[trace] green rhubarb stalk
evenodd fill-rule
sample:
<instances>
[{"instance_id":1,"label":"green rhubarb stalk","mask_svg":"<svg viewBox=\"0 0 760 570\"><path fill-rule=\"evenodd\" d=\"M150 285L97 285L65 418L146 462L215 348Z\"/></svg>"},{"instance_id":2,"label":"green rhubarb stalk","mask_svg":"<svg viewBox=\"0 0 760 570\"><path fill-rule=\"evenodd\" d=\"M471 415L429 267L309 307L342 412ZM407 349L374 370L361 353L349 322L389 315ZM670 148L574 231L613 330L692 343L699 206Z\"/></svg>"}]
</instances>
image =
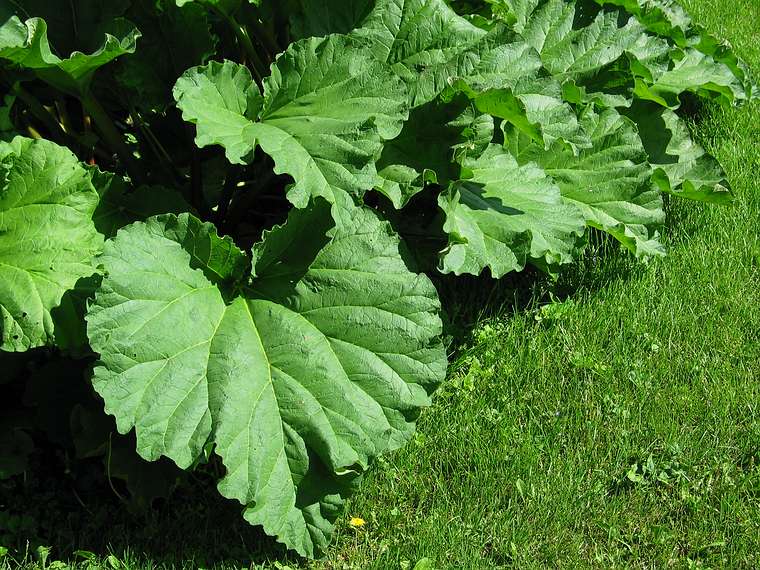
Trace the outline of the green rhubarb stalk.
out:
<instances>
[{"instance_id":1,"label":"green rhubarb stalk","mask_svg":"<svg viewBox=\"0 0 760 570\"><path fill-rule=\"evenodd\" d=\"M82 95L81 101L85 110L91 117L96 127L106 144L112 151L116 153L124 165L130 177L133 181L139 183L143 181L135 159L123 138L122 134L117 128L108 114L97 99L90 92Z\"/></svg>"}]
</instances>

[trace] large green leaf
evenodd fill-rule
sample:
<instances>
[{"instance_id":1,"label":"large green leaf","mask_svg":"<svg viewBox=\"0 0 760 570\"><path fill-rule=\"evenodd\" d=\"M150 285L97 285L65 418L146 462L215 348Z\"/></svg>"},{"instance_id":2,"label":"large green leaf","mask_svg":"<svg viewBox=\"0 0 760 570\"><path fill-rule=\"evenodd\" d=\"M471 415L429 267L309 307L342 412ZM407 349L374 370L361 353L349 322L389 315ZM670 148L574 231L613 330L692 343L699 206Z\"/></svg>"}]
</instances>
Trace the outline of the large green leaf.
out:
<instances>
[{"instance_id":1,"label":"large green leaf","mask_svg":"<svg viewBox=\"0 0 760 570\"><path fill-rule=\"evenodd\" d=\"M444 97L451 97L451 92L462 92L472 99L478 110L509 122L538 142L542 142L548 148L554 141L561 140L570 145L574 151L591 146L588 138L579 127L575 111L563 99L563 87L555 78L545 76L540 56L535 49L522 41L512 41L483 51L476 66L464 77L453 82L450 88L444 91Z\"/></svg>"},{"instance_id":2,"label":"large green leaf","mask_svg":"<svg viewBox=\"0 0 760 570\"><path fill-rule=\"evenodd\" d=\"M654 42L644 33L644 29L633 17L621 24L619 15L613 12L599 12L588 25L577 27L576 20L578 15L575 3L562 0L550 0L543 3L528 2L529 6L535 6L534 11L525 14L525 20L517 24L516 28L525 41L539 52L544 65L549 72L559 80L571 79L580 80L595 74L627 52L633 54L639 61L656 60L667 55L668 45L665 41ZM519 0L513 0L517 4L526 4Z\"/></svg>"},{"instance_id":3,"label":"large green leaf","mask_svg":"<svg viewBox=\"0 0 760 570\"><path fill-rule=\"evenodd\" d=\"M274 160L276 173L291 175L295 181L288 193L289 200L298 207L306 207L311 197L322 197L335 204L343 204L374 186L376 181L375 160L380 153L384 141L397 137L408 114L407 95L403 82L392 74L388 66L374 59L368 51L356 47L342 36L330 36L326 38L311 38L294 43L272 66L272 75L265 80L263 100L246 69L230 62L191 69L179 79L175 88L175 97L185 119L198 125L198 146L217 143L224 146L231 162L244 163L258 144Z\"/></svg>"},{"instance_id":4,"label":"large green leaf","mask_svg":"<svg viewBox=\"0 0 760 570\"><path fill-rule=\"evenodd\" d=\"M593 12L586 3L579 8L575 3L562 0L496 0L521 36L540 53L544 66L559 81L572 83L584 93L581 98L618 106L626 105L634 86L638 96L654 100L671 107L677 106L677 95L688 90L721 94L720 103L747 98L752 90L746 67L741 64L728 46L721 44L703 31L691 27L689 18L677 4L668 0L597 0L599 4L612 4L624 7L636 17L623 16L617 11L600 11L591 19ZM648 29L675 42L684 49L673 49L666 39L646 33Z\"/></svg>"},{"instance_id":5,"label":"large green leaf","mask_svg":"<svg viewBox=\"0 0 760 570\"><path fill-rule=\"evenodd\" d=\"M194 210L175 189L161 186L140 186L134 189L127 180L120 176L107 172L102 172L96 167L88 167L92 182L99 195L98 205L92 215L92 220L98 232L106 237L113 237L119 229L136 221L140 221L157 214L190 212ZM86 356L90 354L84 318L88 305L100 283L100 275L94 275L89 278L79 280L74 290L68 292L63 298L60 305L52 313L55 324L55 342L57 347L75 356Z\"/></svg>"},{"instance_id":6,"label":"large green leaf","mask_svg":"<svg viewBox=\"0 0 760 570\"><path fill-rule=\"evenodd\" d=\"M628 116L636 122L651 165L656 169L653 177L662 191L678 196L704 202L722 204L730 203L733 199L725 172L716 159L706 153L702 147L693 141L686 124L674 112L651 103L639 101L627 112Z\"/></svg>"},{"instance_id":7,"label":"large green leaf","mask_svg":"<svg viewBox=\"0 0 760 570\"><path fill-rule=\"evenodd\" d=\"M456 14L443 0L379 0L374 10L352 35L367 42L377 58L392 65L394 71L407 82L412 106L419 106L432 100L448 86L452 80L465 75L475 68L480 58L481 43L486 39L487 33Z\"/></svg>"},{"instance_id":8,"label":"large green leaf","mask_svg":"<svg viewBox=\"0 0 760 570\"><path fill-rule=\"evenodd\" d=\"M53 344L57 327L50 312L59 306L65 293L73 289L78 280L95 272L92 259L102 248L102 237L96 230L91 217L98 203L98 194L92 183L90 174L70 151L45 140L34 140L17 137L10 143L0 143L0 334L2 350L17 351Z\"/></svg>"},{"instance_id":9,"label":"large green leaf","mask_svg":"<svg viewBox=\"0 0 760 570\"><path fill-rule=\"evenodd\" d=\"M651 180L652 170L647 161L647 155L634 123L611 108L599 113L588 107L581 119L581 126L593 142L592 148L582 150L577 157L565 145L555 144L547 152L533 143L521 149L517 133L507 133L507 143L520 162L537 161L558 185L566 202L576 205L583 212L588 225L611 234L636 255L644 257L665 254L655 229L665 221L660 191Z\"/></svg>"},{"instance_id":10,"label":"large green leaf","mask_svg":"<svg viewBox=\"0 0 760 570\"><path fill-rule=\"evenodd\" d=\"M200 147L212 145L220 145L224 147L227 158L231 163L244 164L251 159L257 141L248 131L251 124L258 118L263 102L263 97L252 79L250 72L246 67L229 61L223 63L211 62L206 66L193 68L184 73L177 81L173 91L178 107L182 110L184 119L195 124L197 129L196 144Z\"/></svg>"},{"instance_id":11,"label":"large green leaf","mask_svg":"<svg viewBox=\"0 0 760 570\"><path fill-rule=\"evenodd\" d=\"M96 51L102 45L104 35L115 20L124 16L132 0L110 0L106 2L99 0L68 0L64 2L52 2L48 0L6 0L2 3L8 6L8 17L14 14L23 20L36 17L45 21L48 27L48 36L58 55L69 54L76 51L87 52ZM4 7L0 7L0 19L5 22L3 15Z\"/></svg>"},{"instance_id":12,"label":"large green leaf","mask_svg":"<svg viewBox=\"0 0 760 570\"><path fill-rule=\"evenodd\" d=\"M467 84L476 90L497 89L509 87L514 87L519 82L527 80L535 80L541 74L542 62L540 56L534 48L522 40L516 37L500 37L498 41L482 42L479 46L478 60L476 65L463 76Z\"/></svg>"},{"instance_id":13,"label":"large green leaf","mask_svg":"<svg viewBox=\"0 0 760 570\"><path fill-rule=\"evenodd\" d=\"M634 18L622 18L615 12L601 11L587 23L583 19L589 17L573 3L562 0L536 1L532 0L499 0L499 4L505 6L508 17L515 21L514 27L525 41L540 53L543 64L555 79L563 83L569 83L590 93L583 98L623 106L633 87L630 66L634 66L645 74L667 69L669 58L669 44L665 41L647 34L643 26ZM633 63L623 63L624 55Z\"/></svg>"},{"instance_id":14,"label":"large green leaf","mask_svg":"<svg viewBox=\"0 0 760 570\"><path fill-rule=\"evenodd\" d=\"M726 65L695 49L688 48L684 50L674 50L673 55L674 62L668 70L655 73L651 80L636 79L635 93L640 99L650 100L673 109L680 107L680 95L688 90L704 97L716 99L722 105L729 106L733 103L747 98L747 87L739 81L733 71Z\"/></svg>"},{"instance_id":15,"label":"large green leaf","mask_svg":"<svg viewBox=\"0 0 760 570\"><path fill-rule=\"evenodd\" d=\"M757 95L757 88L753 82L749 68L736 55L728 42L718 40L700 26L694 24L689 16L677 0L595 0L599 5L610 5L622 7L637 18L647 30L671 41L682 49L692 47L710 58L704 61L709 69L711 63L725 65L735 77L735 90L742 92L741 99ZM718 99L722 103L727 103L726 99Z\"/></svg>"},{"instance_id":16,"label":"large green leaf","mask_svg":"<svg viewBox=\"0 0 760 570\"><path fill-rule=\"evenodd\" d=\"M498 88L491 88L480 91L461 80L453 85L471 98L479 111L504 120L511 124L547 149L557 142L568 146L576 155L580 148L589 148L592 144L584 131L579 125L576 114L572 107L563 101L561 85L552 78L542 77L527 77L515 83L514 87Z\"/></svg>"},{"instance_id":17,"label":"large green leaf","mask_svg":"<svg viewBox=\"0 0 760 570\"><path fill-rule=\"evenodd\" d=\"M139 453L150 460L166 455L185 468L199 456L207 440L213 441L228 470L219 491L246 504L245 518L303 555L313 555L326 545L337 510L354 477L380 452L399 447L412 433L414 419L445 372L446 358L439 337L441 330L437 293L428 279L407 270L397 236L369 209L354 209L350 224L330 229L329 206L323 204L293 212L286 224L268 233L254 251L255 279L245 287L244 257L230 241L218 238L213 227L188 216L160 216L124 229L107 245L101 261L108 273L87 319L92 346L102 356L92 380L122 432L136 428Z\"/></svg>"},{"instance_id":18,"label":"large green leaf","mask_svg":"<svg viewBox=\"0 0 760 570\"><path fill-rule=\"evenodd\" d=\"M492 144L480 158L464 160L463 174L467 177L451 186L450 190L439 197L439 205L445 213L444 231L449 235L449 245L442 255L441 267L444 272L479 274L487 267L495 279L509 272L522 270L530 259L544 267L558 265L571 262L578 238L585 233L584 219L577 207L562 202L560 190L542 170L534 164L519 165L513 156L500 146Z\"/></svg>"},{"instance_id":19,"label":"large green leaf","mask_svg":"<svg viewBox=\"0 0 760 570\"><path fill-rule=\"evenodd\" d=\"M105 38L97 49L90 54L79 51L73 51L66 57L58 57L49 42L47 23L43 19L35 17L22 21L18 16L12 16L0 26L0 59L32 71L43 80L62 90L79 95L87 91L94 73L97 69L122 55L134 52L140 33L126 20L118 19L111 22L104 30Z\"/></svg>"},{"instance_id":20,"label":"large green leaf","mask_svg":"<svg viewBox=\"0 0 760 570\"><path fill-rule=\"evenodd\" d=\"M594 0L601 5L611 5L624 8L627 12L634 15L650 31L673 40L677 45L685 46L691 27L691 19L677 0Z\"/></svg>"}]
</instances>

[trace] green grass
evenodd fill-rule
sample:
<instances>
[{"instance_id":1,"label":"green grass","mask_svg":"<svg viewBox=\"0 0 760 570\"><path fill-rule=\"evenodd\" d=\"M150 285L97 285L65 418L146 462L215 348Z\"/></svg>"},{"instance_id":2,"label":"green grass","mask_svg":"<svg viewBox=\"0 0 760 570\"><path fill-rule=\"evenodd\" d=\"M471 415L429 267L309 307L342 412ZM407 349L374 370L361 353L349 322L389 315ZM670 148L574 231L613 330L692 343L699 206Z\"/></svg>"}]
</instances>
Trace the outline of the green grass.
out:
<instances>
[{"instance_id":1,"label":"green grass","mask_svg":"<svg viewBox=\"0 0 760 570\"><path fill-rule=\"evenodd\" d=\"M674 200L669 207L668 237L669 256L644 267L623 256L589 257L554 286L557 302L518 309L508 306L480 322L455 360L449 380L421 419L416 441L376 465L340 520L337 540L324 560L303 566L322 569L412 568L419 559L429 558L434 569L472 569L552 567L647 568L675 567L760 568L760 116L760 103L735 110L709 109L697 126L698 139L724 164L737 196L736 205L726 209ZM148 529L158 546L148 555L117 552L110 562L101 555L91 567L111 567L148 568L169 566L159 544L171 549L171 559L190 568L204 563L194 557L212 541L224 556L225 545L245 542L238 527L226 529L216 521L203 521L216 532L213 537L187 520L194 512L189 508L176 535L159 535L173 519ZM686 4L697 21L731 42L756 72L760 72L760 4L755 0L688 0ZM277 567L263 560L277 557L266 540L259 559L264 567ZM356 531L347 524L352 515L368 521ZM140 552L143 538L132 535L132 552ZM112 523L107 516L93 532Z\"/></svg>"}]
</instances>

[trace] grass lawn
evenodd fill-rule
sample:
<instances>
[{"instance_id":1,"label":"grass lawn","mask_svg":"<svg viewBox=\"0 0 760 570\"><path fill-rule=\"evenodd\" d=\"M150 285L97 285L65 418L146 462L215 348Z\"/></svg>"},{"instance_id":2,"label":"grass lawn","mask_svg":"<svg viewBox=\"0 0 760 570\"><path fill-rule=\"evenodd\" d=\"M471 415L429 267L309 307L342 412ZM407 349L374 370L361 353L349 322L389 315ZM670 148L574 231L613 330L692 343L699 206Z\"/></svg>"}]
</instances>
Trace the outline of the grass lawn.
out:
<instances>
[{"instance_id":1,"label":"grass lawn","mask_svg":"<svg viewBox=\"0 0 760 570\"><path fill-rule=\"evenodd\" d=\"M734 207L721 208L680 201L670 202L667 238L669 256L644 267L623 255L592 256L570 270L548 291L554 294L517 309L510 302L480 320L456 358L448 381L421 419L416 441L374 467L340 522L337 540L325 560L303 566L321 569L411 569L425 557L435 569L474 569L550 567L649 568L677 567L760 568L760 101L737 110L707 109L697 127L698 139L724 164L738 198ZM760 1L686 0L693 17L720 37L728 38L760 77ZM188 554L212 540L220 548L241 542L239 525L233 529L205 520L201 529L189 514L181 530L155 538L190 568L204 563ZM114 559L99 553L92 567L154 568L170 565L162 555L147 559L137 538L128 554L116 549ZM267 556L277 559L269 541L261 541L263 568L300 567L298 561L265 562ZM362 517L367 523L357 531L347 524L350 517ZM494 296L508 298L508 282ZM105 515L97 527L106 530L111 520Z\"/></svg>"}]
</instances>

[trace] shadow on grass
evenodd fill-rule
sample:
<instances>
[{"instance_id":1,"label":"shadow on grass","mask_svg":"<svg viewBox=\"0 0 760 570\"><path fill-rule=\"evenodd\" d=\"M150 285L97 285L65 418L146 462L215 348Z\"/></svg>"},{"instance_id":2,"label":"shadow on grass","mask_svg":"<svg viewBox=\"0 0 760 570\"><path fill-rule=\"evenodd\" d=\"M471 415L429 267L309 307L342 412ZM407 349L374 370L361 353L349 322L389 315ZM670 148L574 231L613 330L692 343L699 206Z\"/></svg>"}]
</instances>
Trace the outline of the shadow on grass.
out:
<instances>
[{"instance_id":1,"label":"shadow on grass","mask_svg":"<svg viewBox=\"0 0 760 570\"><path fill-rule=\"evenodd\" d=\"M473 326L482 321L497 317L506 318L533 310L551 301L561 301L590 292L598 292L617 282L628 280L646 271L646 266L635 259L633 255L622 249L615 240L600 232L591 230L587 248L581 258L571 265L562 267L556 279L530 266L520 273L508 275L498 281L485 274L477 277L467 276L439 275L434 278L444 308L445 332L453 350L466 341Z\"/></svg>"}]
</instances>

